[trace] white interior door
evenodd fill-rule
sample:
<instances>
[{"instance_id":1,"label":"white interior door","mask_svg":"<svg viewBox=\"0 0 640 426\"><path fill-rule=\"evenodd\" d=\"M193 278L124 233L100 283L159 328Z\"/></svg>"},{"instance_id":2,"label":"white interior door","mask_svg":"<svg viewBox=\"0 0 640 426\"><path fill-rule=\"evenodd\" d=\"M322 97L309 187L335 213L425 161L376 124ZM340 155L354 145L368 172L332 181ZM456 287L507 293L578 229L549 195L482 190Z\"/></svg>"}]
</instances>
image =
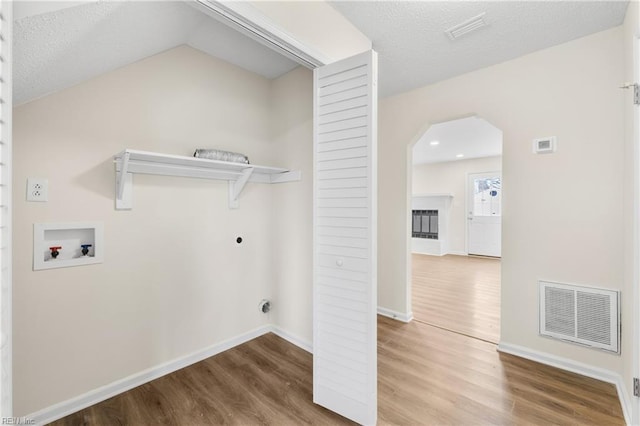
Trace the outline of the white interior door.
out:
<instances>
[{"instance_id":1,"label":"white interior door","mask_svg":"<svg viewBox=\"0 0 640 426\"><path fill-rule=\"evenodd\" d=\"M468 174L467 195L467 225L468 234L467 248L468 254L501 257L501 217L502 189L501 172L496 172Z\"/></svg>"},{"instance_id":2,"label":"white interior door","mask_svg":"<svg viewBox=\"0 0 640 426\"><path fill-rule=\"evenodd\" d=\"M314 207L313 394L314 402L361 424L375 424L377 415L377 339L376 316L377 311L376 240L377 215L376 211L377 135L377 53L369 51L314 70Z\"/></svg>"}]
</instances>

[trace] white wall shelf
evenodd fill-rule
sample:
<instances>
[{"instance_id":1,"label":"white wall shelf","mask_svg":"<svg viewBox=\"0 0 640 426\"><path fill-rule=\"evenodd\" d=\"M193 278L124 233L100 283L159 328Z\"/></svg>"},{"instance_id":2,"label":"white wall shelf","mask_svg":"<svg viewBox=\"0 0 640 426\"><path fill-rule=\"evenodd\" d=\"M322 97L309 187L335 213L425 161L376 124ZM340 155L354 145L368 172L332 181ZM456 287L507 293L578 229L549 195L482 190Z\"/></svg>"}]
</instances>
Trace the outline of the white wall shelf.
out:
<instances>
[{"instance_id":1,"label":"white wall shelf","mask_svg":"<svg viewBox=\"0 0 640 426\"><path fill-rule=\"evenodd\" d=\"M247 182L262 183L281 183L301 180L301 172L280 168L240 163L236 163L173 155L127 149L113 157L116 168L116 210L127 210L132 208L133 173L221 180L229 181L229 208L237 208L239 197Z\"/></svg>"}]
</instances>

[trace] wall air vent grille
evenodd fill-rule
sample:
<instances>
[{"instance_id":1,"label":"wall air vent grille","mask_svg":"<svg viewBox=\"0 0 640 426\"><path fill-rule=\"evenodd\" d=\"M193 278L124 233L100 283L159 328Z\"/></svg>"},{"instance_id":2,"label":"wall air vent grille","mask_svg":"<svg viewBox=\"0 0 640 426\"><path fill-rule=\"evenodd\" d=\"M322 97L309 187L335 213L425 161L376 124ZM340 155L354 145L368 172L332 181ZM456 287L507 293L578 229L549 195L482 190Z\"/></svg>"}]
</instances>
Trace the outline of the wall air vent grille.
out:
<instances>
[{"instance_id":1,"label":"wall air vent grille","mask_svg":"<svg viewBox=\"0 0 640 426\"><path fill-rule=\"evenodd\" d=\"M455 40L471 32L488 25L484 18L486 13L482 13L465 21L446 30L445 32L451 40Z\"/></svg>"},{"instance_id":2,"label":"wall air vent grille","mask_svg":"<svg viewBox=\"0 0 640 426\"><path fill-rule=\"evenodd\" d=\"M619 292L588 287L539 281L539 287L540 307L539 311L540 319L540 334L592 347L615 352L619 352Z\"/></svg>"}]
</instances>

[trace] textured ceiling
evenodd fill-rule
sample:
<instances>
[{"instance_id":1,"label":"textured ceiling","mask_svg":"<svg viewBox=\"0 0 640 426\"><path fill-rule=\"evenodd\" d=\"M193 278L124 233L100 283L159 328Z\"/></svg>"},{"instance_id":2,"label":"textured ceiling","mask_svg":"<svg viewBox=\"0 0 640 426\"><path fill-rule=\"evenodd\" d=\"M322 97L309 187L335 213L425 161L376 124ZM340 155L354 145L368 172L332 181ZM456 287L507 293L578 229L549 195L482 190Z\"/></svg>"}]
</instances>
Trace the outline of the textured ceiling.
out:
<instances>
[{"instance_id":1,"label":"textured ceiling","mask_svg":"<svg viewBox=\"0 0 640 426\"><path fill-rule=\"evenodd\" d=\"M395 94L508 60L529 53L619 25L623 22L628 1L499 1L495 2L479 1L344 1L331 1L334 8L340 12L373 42L373 47L379 54L379 83L380 97ZM445 30L483 12L488 25L453 41L445 34Z\"/></svg>"},{"instance_id":2,"label":"textured ceiling","mask_svg":"<svg viewBox=\"0 0 640 426\"><path fill-rule=\"evenodd\" d=\"M274 78L294 68L297 64L213 19L183 2L129 1L100 1L77 5L72 2L58 2L60 6L55 8L54 2L29 2L29 9L18 9L17 19L14 23L14 104L18 105L68 87L152 55L183 44L187 44L200 50L268 78Z\"/></svg>"},{"instance_id":3,"label":"textured ceiling","mask_svg":"<svg viewBox=\"0 0 640 426\"><path fill-rule=\"evenodd\" d=\"M502 131L483 119L475 117L468 117L432 125L418 142L413 146L413 164L435 163L502 155ZM437 141L438 145L431 145L431 141ZM460 154L464 156L460 158L456 156Z\"/></svg>"},{"instance_id":4,"label":"textured ceiling","mask_svg":"<svg viewBox=\"0 0 640 426\"><path fill-rule=\"evenodd\" d=\"M373 41L374 48L379 52L379 84L381 97L388 96L491 65L621 24L626 11L627 1L357 1L335 1L332 5ZM223 25L183 2L151 1L100 1L77 5L78 1L64 2L36 2L16 3L16 18L14 29L14 104L20 104L71 86L101 74L182 44L186 44L268 78L276 77L294 68L295 63ZM453 41L446 36L445 30L483 12L488 25Z\"/></svg>"}]
</instances>

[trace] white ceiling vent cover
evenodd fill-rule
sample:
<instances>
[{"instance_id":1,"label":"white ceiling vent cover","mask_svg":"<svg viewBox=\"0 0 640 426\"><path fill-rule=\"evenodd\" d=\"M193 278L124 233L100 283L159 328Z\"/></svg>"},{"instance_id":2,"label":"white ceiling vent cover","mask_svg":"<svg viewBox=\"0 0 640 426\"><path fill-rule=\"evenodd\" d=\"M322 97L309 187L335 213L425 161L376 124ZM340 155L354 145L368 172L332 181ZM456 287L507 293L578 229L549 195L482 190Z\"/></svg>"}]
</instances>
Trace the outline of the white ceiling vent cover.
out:
<instances>
[{"instance_id":1,"label":"white ceiling vent cover","mask_svg":"<svg viewBox=\"0 0 640 426\"><path fill-rule=\"evenodd\" d=\"M540 321L539 326L541 335L552 337L591 347L619 353L619 291L606 290L588 287L539 281L539 315Z\"/></svg>"},{"instance_id":2,"label":"white ceiling vent cover","mask_svg":"<svg viewBox=\"0 0 640 426\"><path fill-rule=\"evenodd\" d=\"M484 19L485 14L484 12L446 30L445 32L451 40L456 40L464 35L483 27L488 25Z\"/></svg>"}]
</instances>

